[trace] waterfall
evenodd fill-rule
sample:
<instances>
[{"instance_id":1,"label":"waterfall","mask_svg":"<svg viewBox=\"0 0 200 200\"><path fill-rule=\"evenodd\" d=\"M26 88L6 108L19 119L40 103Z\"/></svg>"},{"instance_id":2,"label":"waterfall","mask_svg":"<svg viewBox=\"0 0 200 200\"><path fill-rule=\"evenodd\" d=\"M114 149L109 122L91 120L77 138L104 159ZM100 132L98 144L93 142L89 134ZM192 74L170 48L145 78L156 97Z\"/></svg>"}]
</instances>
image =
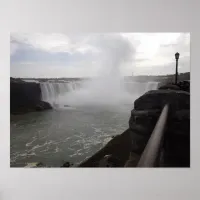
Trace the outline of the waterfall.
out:
<instances>
[{"instance_id":1,"label":"waterfall","mask_svg":"<svg viewBox=\"0 0 200 200\"><path fill-rule=\"evenodd\" d=\"M42 95L42 100L48 102L54 107L58 107L69 103L70 105L73 104L78 104L85 103L82 101L90 102L88 103L93 103L93 101L94 95L91 94L95 91L92 90L88 90L88 87L87 82L81 81L58 82L52 82L49 81L45 82L40 82L41 91ZM159 82L136 82L132 81L128 82L126 80L123 84L124 89L121 90L122 93L116 90L117 91L109 91L112 93L119 93L117 97L117 99L119 95L124 96L126 96L125 97L127 101L127 98L132 102L137 98L146 92L150 90L154 90L157 89L158 83ZM104 100L104 104L105 103L110 100L108 99L104 99L105 94L100 91L96 91L100 95L96 97ZM95 99L96 104L101 103L101 100L97 102L97 99ZM94 88L98 90L98 86ZM113 97L112 95L111 98Z\"/></svg>"},{"instance_id":2,"label":"waterfall","mask_svg":"<svg viewBox=\"0 0 200 200\"><path fill-rule=\"evenodd\" d=\"M53 106L56 104L58 104L59 97L64 95L68 92L70 92L79 88L80 88L80 84L77 80L77 82L73 81L67 82L52 82L48 81L46 82L40 82L40 86L41 90L42 100L48 102Z\"/></svg>"},{"instance_id":3,"label":"waterfall","mask_svg":"<svg viewBox=\"0 0 200 200\"><path fill-rule=\"evenodd\" d=\"M133 82L125 82L125 86L128 92L132 94L139 95L139 96L149 91L149 90L153 90L157 89L158 85L158 82L137 82L131 81Z\"/></svg>"}]
</instances>

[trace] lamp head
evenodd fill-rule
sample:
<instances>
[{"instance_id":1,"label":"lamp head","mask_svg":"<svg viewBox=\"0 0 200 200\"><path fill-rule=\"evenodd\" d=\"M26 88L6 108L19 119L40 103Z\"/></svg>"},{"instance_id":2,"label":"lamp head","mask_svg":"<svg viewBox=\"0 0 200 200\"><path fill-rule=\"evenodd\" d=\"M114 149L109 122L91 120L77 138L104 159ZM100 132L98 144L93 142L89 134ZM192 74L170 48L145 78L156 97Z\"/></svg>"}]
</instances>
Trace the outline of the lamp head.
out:
<instances>
[{"instance_id":1,"label":"lamp head","mask_svg":"<svg viewBox=\"0 0 200 200\"><path fill-rule=\"evenodd\" d=\"M178 52L175 54L175 59L178 60L180 55Z\"/></svg>"}]
</instances>

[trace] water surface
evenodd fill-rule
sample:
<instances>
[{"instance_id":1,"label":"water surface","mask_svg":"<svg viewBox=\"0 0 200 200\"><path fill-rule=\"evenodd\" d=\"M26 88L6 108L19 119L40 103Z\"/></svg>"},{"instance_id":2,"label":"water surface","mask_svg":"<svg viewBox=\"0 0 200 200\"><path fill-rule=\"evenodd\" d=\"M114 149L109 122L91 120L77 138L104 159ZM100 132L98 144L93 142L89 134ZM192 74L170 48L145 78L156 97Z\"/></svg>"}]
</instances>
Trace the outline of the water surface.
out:
<instances>
[{"instance_id":1,"label":"water surface","mask_svg":"<svg viewBox=\"0 0 200 200\"><path fill-rule=\"evenodd\" d=\"M120 134L128 128L128 122L132 105L126 105L118 107L105 106L85 107L70 108L40 112L30 113L22 115L11 116L11 167L22 167L31 162L42 162L46 165L52 167L60 167L64 161L69 161L75 164L75 165L92 155L105 145L111 138L114 135Z\"/></svg>"}]
</instances>

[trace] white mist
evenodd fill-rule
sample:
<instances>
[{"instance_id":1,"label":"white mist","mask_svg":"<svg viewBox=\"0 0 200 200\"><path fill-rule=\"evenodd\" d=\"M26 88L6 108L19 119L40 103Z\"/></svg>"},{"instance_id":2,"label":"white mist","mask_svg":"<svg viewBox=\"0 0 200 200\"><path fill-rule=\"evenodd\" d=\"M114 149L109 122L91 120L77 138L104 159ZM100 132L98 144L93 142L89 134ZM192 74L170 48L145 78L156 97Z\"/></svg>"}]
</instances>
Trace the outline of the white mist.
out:
<instances>
[{"instance_id":1,"label":"white mist","mask_svg":"<svg viewBox=\"0 0 200 200\"><path fill-rule=\"evenodd\" d=\"M91 45L94 44L99 47L98 55L95 57L97 58L96 62L100 67L97 78L93 78L83 83L81 89L72 91L64 96L60 98L60 102L73 106L84 105L114 105L129 104L134 102L133 96L125 90L124 82L120 72L120 68L123 68L123 64L132 61L135 52L133 47L127 39L120 35L113 35L106 34L102 35L94 35L90 42Z\"/></svg>"}]
</instances>

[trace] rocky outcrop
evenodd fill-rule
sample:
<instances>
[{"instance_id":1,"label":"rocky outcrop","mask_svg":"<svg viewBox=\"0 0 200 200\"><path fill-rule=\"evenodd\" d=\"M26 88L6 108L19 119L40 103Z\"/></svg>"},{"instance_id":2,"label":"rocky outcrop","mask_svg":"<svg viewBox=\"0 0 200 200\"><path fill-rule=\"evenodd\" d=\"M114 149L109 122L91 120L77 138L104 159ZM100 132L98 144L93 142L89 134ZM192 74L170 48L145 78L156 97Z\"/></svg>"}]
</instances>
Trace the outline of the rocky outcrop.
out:
<instances>
[{"instance_id":1,"label":"rocky outcrop","mask_svg":"<svg viewBox=\"0 0 200 200\"><path fill-rule=\"evenodd\" d=\"M165 161L164 165L166 166L185 167L189 167L190 165L190 110L188 109L185 109L181 110L177 110L171 113L171 115L168 121L168 125L167 130L165 141L165 152L164 156Z\"/></svg>"},{"instance_id":2,"label":"rocky outcrop","mask_svg":"<svg viewBox=\"0 0 200 200\"><path fill-rule=\"evenodd\" d=\"M125 164L129 157L129 155L131 151L131 143L130 130L128 129L120 135L115 136L112 140L108 142L106 146L99 151L88 159L82 162L79 166L80 167L110 167L108 166L117 167L124 167Z\"/></svg>"},{"instance_id":3,"label":"rocky outcrop","mask_svg":"<svg viewBox=\"0 0 200 200\"><path fill-rule=\"evenodd\" d=\"M67 161L68 162L64 162L64 164L60 167L65 167L66 168L74 166L73 165L73 164Z\"/></svg>"},{"instance_id":4,"label":"rocky outcrop","mask_svg":"<svg viewBox=\"0 0 200 200\"><path fill-rule=\"evenodd\" d=\"M40 102L39 101L37 105L36 103L35 110L37 111L41 111L49 109L52 109L51 105L47 102L41 101Z\"/></svg>"},{"instance_id":5,"label":"rocky outcrop","mask_svg":"<svg viewBox=\"0 0 200 200\"><path fill-rule=\"evenodd\" d=\"M190 81L181 81L176 84L172 83L165 84L161 83L159 83L159 85L158 89L160 90L164 90L168 89L173 90L180 90L188 92L190 92Z\"/></svg>"},{"instance_id":6,"label":"rocky outcrop","mask_svg":"<svg viewBox=\"0 0 200 200\"><path fill-rule=\"evenodd\" d=\"M178 87L179 86L181 90L185 91L190 92L190 81L182 81L178 83Z\"/></svg>"},{"instance_id":7,"label":"rocky outcrop","mask_svg":"<svg viewBox=\"0 0 200 200\"><path fill-rule=\"evenodd\" d=\"M162 86L161 86L157 89L162 90L168 90L166 89L175 90L180 90L180 87L177 85L171 84L167 84Z\"/></svg>"},{"instance_id":8,"label":"rocky outcrop","mask_svg":"<svg viewBox=\"0 0 200 200\"><path fill-rule=\"evenodd\" d=\"M184 91L166 90L154 90L146 93L140 97L134 102L134 106L135 110L143 110L162 109L166 103L170 104L170 108L174 108L175 110L188 109L190 108L190 95L189 93Z\"/></svg>"},{"instance_id":9,"label":"rocky outcrop","mask_svg":"<svg viewBox=\"0 0 200 200\"><path fill-rule=\"evenodd\" d=\"M165 137L164 152L164 162L163 166L174 166L179 167L184 166L188 167L190 164L190 100L190 95L188 92L172 90L156 90L154 91L150 91L145 94L136 100L134 104L134 108L131 113L131 116L129 122L129 126L131 131L132 143L132 152L140 156L144 150L145 147L156 124L161 112L164 105L168 103L170 107L170 109Z\"/></svg>"},{"instance_id":10,"label":"rocky outcrop","mask_svg":"<svg viewBox=\"0 0 200 200\"><path fill-rule=\"evenodd\" d=\"M25 82L19 79L11 79L10 84L10 113L13 114L20 114L29 112L34 111L40 111L52 108L50 104L46 102L41 101L41 92L40 85L37 83L29 82Z\"/></svg>"}]
</instances>

